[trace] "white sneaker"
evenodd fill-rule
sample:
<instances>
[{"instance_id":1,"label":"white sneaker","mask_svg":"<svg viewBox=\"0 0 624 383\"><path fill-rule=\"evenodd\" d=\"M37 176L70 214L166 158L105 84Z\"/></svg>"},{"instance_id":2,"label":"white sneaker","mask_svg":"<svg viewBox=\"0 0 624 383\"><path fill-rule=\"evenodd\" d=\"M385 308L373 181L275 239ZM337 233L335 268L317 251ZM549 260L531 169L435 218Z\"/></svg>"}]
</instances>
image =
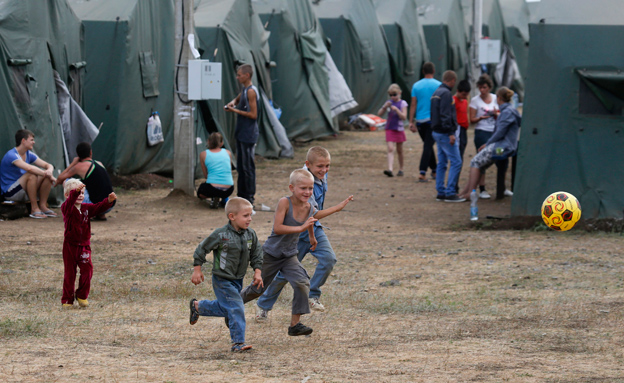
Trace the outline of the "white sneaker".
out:
<instances>
[{"instance_id":1,"label":"white sneaker","mask_svg":"<svg viewBox=\"0 0 624 383\"><path fill-rule=\"evenodd\" d=\"M258 306L256 302L255 309L256 314L255 317L255 321L260 323L261 322L266 322L268 319L268 311L263 309L259 306Z\"/></svg>"},{"instance_id":2,"label":"white sneaker","mask_svg":"<svg viewBox=\"0 0 624 383\"><path fill-rule=\"evenodd\" d=\"M481 192L480 191L479 198L484 199L490 199L491 197L491 195L486 191L488 190L485 190Z\"/></svg>"},{"instance_id":3,"label":"white sneaker","mask_svg":"<svg viewBox=\"0 0 624 383\"><path fill-rule=\"evenodd\" d=\"M325 310L325 307L319 302L319 298L310 298L309 301L310 309L313 310L317 311L321 311L321 312Z\"/></svg>"},{"instance_id":4,"label":"white sneaker","mask_svg":"<svg viewBox=\"0 0 624 383\"><path fill-rule=\"evenodd\" d=\"M506 189L504 192L505 197L506 196L510 196L509 197L513 196L513 192L509 190Z\"/></svg>"}]
</instances>

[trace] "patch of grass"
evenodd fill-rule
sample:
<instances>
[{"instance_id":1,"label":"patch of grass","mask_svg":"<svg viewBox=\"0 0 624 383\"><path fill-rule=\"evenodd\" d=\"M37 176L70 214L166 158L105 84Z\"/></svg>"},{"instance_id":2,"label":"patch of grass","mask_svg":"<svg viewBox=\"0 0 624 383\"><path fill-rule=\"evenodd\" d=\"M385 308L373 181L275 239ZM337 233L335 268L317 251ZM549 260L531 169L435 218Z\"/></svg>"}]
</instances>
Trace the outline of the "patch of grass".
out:
<instances>
[{"instance_id":1,"label":"patch of grass","mask_svg":"<svg viewBox=\"0 0 624 383\"><path fill-rule=\"evenodd\" d=\"M0 321L0 337L9 337L32 336L44 336L45 334L44 322L31 319L17 319L15 320L9 319Z\"/></svg>"}]
</instances>

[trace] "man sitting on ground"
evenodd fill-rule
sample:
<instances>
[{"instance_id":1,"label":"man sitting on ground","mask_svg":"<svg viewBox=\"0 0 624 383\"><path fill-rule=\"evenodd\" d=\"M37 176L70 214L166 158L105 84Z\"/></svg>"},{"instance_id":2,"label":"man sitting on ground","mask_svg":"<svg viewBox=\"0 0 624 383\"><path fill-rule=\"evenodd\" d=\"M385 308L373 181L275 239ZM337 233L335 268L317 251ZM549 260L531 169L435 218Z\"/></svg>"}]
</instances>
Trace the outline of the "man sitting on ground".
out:
<instances>
[{"instance_id":1,"label":"man sitting on ground","mask_svg":"<svg viewBox=\"0 0 624 383\"><path fill-rule=\"evenodd\" d=\"M80 181L86 185L84 202L96 204L107 198L109 194L113 192L112 184L109 176L105 168L101 162L92 159L92 149L89 143L83 142L77 145L76 150L78 157L74 158L71 164L59 176L55 185L62 185L66 179L75 176L80 177ZM92 219L105 221L107 219L105 213L108 213L112 207L103 213L98 215Z\"/></svg>"},{"instance_id":2,"label":"man sitting on ground","mask_svg":"<svg viewBox=\"0 0 624 383\"><path fill-rule=\"evenodd\" d=\"M2 197L7 200L17 202L25 202L30 201L31 207L30 218L38 218L57 217L57 213L48 208L47 201L52 186L56 180L53 176L54 166L41 159L32 152L35 143L34 133L25 129L19 129L15 135L16 147L7 152L0 163L0 180Z\"/></svg>"}]
</instances>

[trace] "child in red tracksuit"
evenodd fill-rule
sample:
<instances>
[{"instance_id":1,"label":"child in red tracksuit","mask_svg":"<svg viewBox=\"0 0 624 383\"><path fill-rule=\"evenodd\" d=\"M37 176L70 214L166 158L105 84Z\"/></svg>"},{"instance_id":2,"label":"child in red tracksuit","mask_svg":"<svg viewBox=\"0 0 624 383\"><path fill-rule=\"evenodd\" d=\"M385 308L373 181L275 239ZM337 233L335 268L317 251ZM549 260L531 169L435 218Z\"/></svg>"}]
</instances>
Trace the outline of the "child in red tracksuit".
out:
<instances>
[{"instance_id":1,"label":"child in red tracksuit","mask_svg":"<svg viewBox=\"0 0 624 383\"><path fill-rule=\"evenodd\" d=\"M83 203L85 184L74 178L67 180L64 184L64 192L66 199L61 208L65 227L63 248L64 276L62 300L63 308L73 308L74 294L80 307L88 307L89 303L87 299L90 291L90 283L93 271L91 256L90 240L91 234L90 219L104 212L113 206L116 196L114 192L109 194L108 198L96 204ZM78 288L74 293L77 266L80 270L80 276Z\"/></svg>"}]
</instances>

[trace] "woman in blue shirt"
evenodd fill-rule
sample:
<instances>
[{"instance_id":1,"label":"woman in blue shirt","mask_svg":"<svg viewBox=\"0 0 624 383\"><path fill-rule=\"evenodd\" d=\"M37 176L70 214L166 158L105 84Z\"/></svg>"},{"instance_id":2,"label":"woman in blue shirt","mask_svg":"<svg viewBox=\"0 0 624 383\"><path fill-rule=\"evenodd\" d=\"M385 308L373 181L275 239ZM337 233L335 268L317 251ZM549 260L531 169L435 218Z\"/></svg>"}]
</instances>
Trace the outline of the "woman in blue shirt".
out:
<instances>
[{"instance_id":1,"label":"woman in blue shirt","mask_svg":"<svg viewBox=\"0 0 624 383\"><path fill-rule=\"evenodd\" d=\"M215 209L219 207L220 203L224 206L225 202L234 190L231 163L232 160L230 151L223 148L223 136L219 133L213 133L209 136L207 145L208 149L200 153L200 163L204 177L206 177L206 181L200 185L197 191L197 196L201 199L212 199L210 207Z\"/></svg>"}]
</instances>

